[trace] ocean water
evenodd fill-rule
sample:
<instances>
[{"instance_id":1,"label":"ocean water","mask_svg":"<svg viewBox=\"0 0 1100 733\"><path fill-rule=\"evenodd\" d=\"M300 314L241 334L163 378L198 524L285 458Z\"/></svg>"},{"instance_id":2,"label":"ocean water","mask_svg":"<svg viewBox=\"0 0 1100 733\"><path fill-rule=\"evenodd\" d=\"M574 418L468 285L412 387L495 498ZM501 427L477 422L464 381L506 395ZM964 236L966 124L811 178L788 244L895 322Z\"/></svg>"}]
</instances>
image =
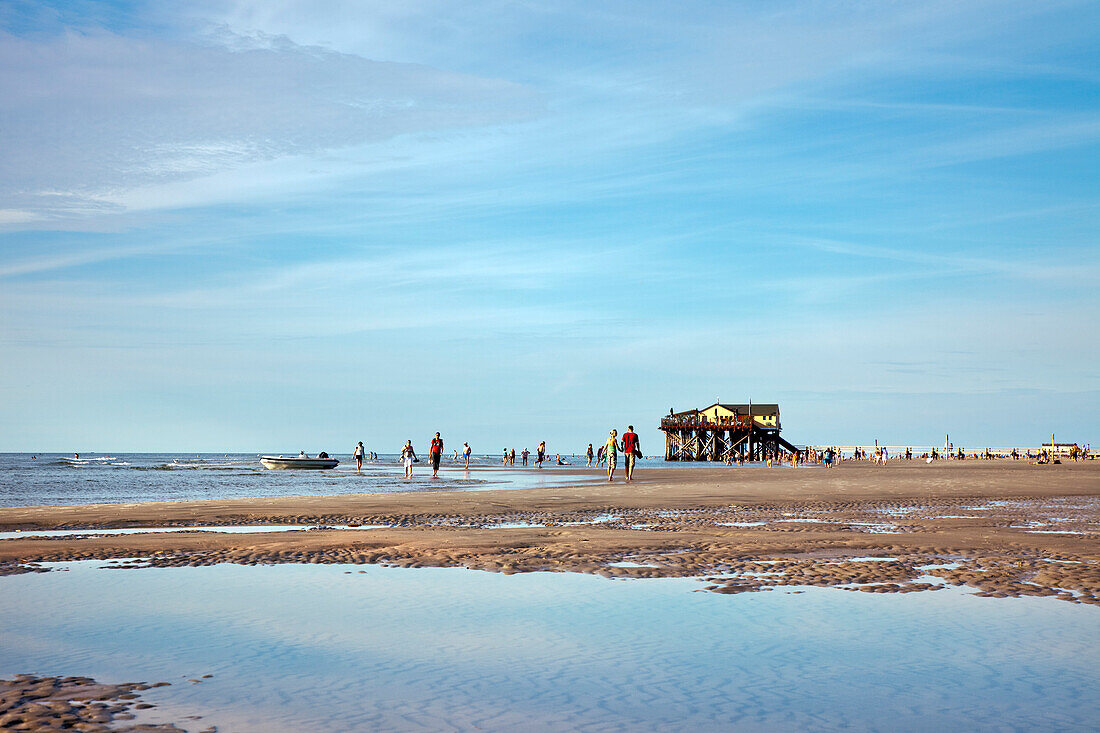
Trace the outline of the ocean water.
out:
<instances>
[{"instance_id":1,"label":"ocean water","mask_svg":"<svg viewBox=\"0 0 1100 733\"><path fill-rule=\"evenodd\" d=\"M0 578L0 674L88 675L107 682L171 682L142 696L156 705L145 720L174 721L195 732L214 724L221 731L482 731L1094 730L1100 709L1100 618L1096 609L1044 598L990 599L953 588L932 593L889 595L811 588L727 596L696 591L704 584L696 579L622 580L563 573L504 575L458 569L299 565L107 570L114 562L57 563L63 571Z\"/></svg>"},{"instance_id":2,"label":"ocean water","mask_svg":"<svg viewBox=\"0 0 1100 733\"><path fill-rule=\"evenodd\" d=\"M262 468L258 454L124 454L80 454L0 454L0 507L134 502L442 490L459 491L514 489L582 483L599 479L600 473L547 464L540 470L530 467L503 468L498 457L474 457L469 472L449 458L443 459L439 479L432 479L427 459L415 464L412 480L405 480L398 456L383 454L377 460L365 462L361 475L356 473L352 456L332 454L342 462L336 469L323 471L269 470ZM295 450L284 455L298 455Z\"/></svg>"}]
</instances>

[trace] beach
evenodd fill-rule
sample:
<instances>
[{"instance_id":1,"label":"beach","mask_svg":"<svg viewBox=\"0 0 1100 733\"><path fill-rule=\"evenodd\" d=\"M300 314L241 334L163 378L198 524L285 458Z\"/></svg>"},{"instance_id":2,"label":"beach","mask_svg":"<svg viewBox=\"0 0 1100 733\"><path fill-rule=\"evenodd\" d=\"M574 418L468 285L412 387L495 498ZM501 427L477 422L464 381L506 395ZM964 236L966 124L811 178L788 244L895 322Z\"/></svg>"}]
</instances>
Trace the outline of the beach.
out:
<instances>
[{"instance_id":1,"label":"beach","mask_svg":"<svg viewBox=\"0 0 1100 733\"><path fill-rule=\"evenodd\" d=\"M685 654L692 645L673 631L691 607L692 589L714 599L698 613L740 613L783 614L796 626L836 604L838 619L854 614L868 624L893 613L927 613L936 634L960 634L953 613L979 624L968 643L1005 645L998 633L1020 638L1030 626L1057 639L1043 644L1060 650L1069 637L1097 624L1100 580L1100 464L1088 462L1041 466L1005 461L932 463L901 461L885 466L847 462L836 468L751 466L639 469L635 483L582 483L518 490L456 491L3 508L0 516L0 584L28 583L29 593L99 575L107 578L75 586L56 622L60 630L91 625L95 650L131 642L132 593L151 593L169 605L146 608L138 627L152 624L161 630L137 649L153 656L140 666L78 664L90 652L67 652L15 670L19 651L0 658L0 672L38 675L6 681L8 707L31 704L34 689L53 699L64 685L111 685L92 712L101 721L113 710L122 720L201 731L220 720L219 730L300 730L307 713L279 702L246 713L223 698L234 663L198 654L193 643L157 648L178 633L182 608L199 617L233 613L231 625L266 623L287 613L304 614L290 638L326 647L323 628L306 621L312 599L290 600L296 589L316 585L338 626L365 604L382 603L368 619L430 612L444 587L485 645L512 636L480 618L517 591L549 595L499 623L526 622L554 607L556 594L578 594L563 615L595 604L609 614L620 603L651 604L655 592L670 609L663 622L630 621L666 654ZM450 675L446 693L417 689L416 676L401 662L392 682L401 686L401 713L381 705L364 728L430 729L442 725L471 729L482 714L496 730L519 724L515 706L553 686L548 679L515 692L517 699L490 703L483 692L465 691L460 665L432 675ZM577 692L531 729L677 727L656 712L660 694L645 700L654 710L635 720L624 710L612 715ZM774 629L792 645L785 666L825 653L847 626L794 640ZM738 708L700 720L700 728L721 728L736 715L769 728L778 723L755 702L738 698ZM870 717L835 701L819 727L873 728L889 704ZM680 668L701 686L682 701L691 711L716 702L708 686L719 674L694 661ZM273 689L302 684L302 674L285 671L267 647L254 655ZM1068 708L1069 729L1083 724L1099 700L1087 693ZM985 631L979 626L993 607L974 604L1008 604L1005 629ZM1093 638L1058 664L1062 673L1079 667L1096 646ZM545 666L587 653L542 650L526 661ZM436 645L440 618L431 614L417 638ZM28 615L27 649L51 642ZM670 669L654 667L638 685L666 685ZM1042 621L1060 608L1075 609L1072 624ZM165 666L183 647L193 655L183 670ZM592 633L599 624L578 617L569 634ZM347 629L347 645L361 644L370 626ZM259 606L254 599L291 579L294 584ZM39 705L36 729L61 726ZM341 730L339 717L309 722L311 728ZM401 603L369 589L403 587ZM860 597L895 598L886 606L863 607ZM729 620L715 620L703 634L711 639ZM949 695L966 693L974 682L965 676ZM617 600L613 588L637 588L629 600ZM961 709L943 714L946 725L966 718ZM874 663L847 674L873 679ZM900 643L888 629L874 644ZM916 656L927 639L904 642ZM337 577L361 578L360 585L340 586ZM1044 604L1020 616L1018 603ZM198 572L209 596L199 604ZM486 574L502 579L478 591ZM614 658L628 653L618 646L602 653ZM583 586L583 576L614 585ZM1015 654L1038 654L1022 641ZM580 689L593 682L581 674L573 683ZM1032 704L1027 715L1054 714ZM150 687L174 676L182 679L162 688ZM220 606L242 592L232 611ZM586 482L594 471L571 471ZM400 635L412 621L394 621ZM842 694L832 684L823 699ZM752 633L738 644L762 642ZM119 684L132 696L118 701ZM1084 680L1098 671L1087 663ZM30 612L13 599L11 609Z\"/></svg>"},{"instance_id":2,"label":"beach","mask_svg":"<svg viewBox=\"0 0 1100 733\"><path fill-rule=\"evenodd\" d=\"M637 577L673 577L751 567L756 561L782 562L765 580L742 578L721 585L724 592L796 581L825 585L848 585L854 571L844 565L845 558L881 554L894 558L893 562L859 566L858 576L868 582L890 582L874 591L915 590L916 567L946 557L963 564L951 570L951 579L993 594L1051 594L1076 603L1099 603L1100 462L1044 466L998 461L961 463L895 462L885 467L851 462L835 468L702 468L641 471L635 484L609 483L494 492L424 492L0 509L0 532L24 532L0 541L2 573L29 571L41 562L136 557L153 566L317 562L460 567L507 572L557 570ZM204 531L34 537L33 530L189 527L202 525ZM264 532L266 525L301 527L303 531ZM628 557L647 567L607 567ZM996 573L975 570L988 562L997 565ZM251 531L219 532L219 528L249 527Z\"/></svg>"}]
</instances>

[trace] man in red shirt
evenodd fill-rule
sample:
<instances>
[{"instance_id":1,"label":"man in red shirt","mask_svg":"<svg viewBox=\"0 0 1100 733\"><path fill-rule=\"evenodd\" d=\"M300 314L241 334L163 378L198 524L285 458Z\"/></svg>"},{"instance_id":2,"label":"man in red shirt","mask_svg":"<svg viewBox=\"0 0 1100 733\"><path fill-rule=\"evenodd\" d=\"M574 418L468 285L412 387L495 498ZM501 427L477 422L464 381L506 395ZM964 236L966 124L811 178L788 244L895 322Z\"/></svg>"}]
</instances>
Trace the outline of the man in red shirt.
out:
<instances>
[{"instance_id":1,"label":"man in red shirt","mask_svg":"<svg viewBox=\"0 0 1100 733\"><path fill-rule=\"evenodd\" d=\"M635 465L636 453L640 453L640 443L632 425L629 425L627 431L622 437L622 444L623 448L626 473L626 481L631 483Z\"/></svg>"},{"instance_id":2,"label":"man in red shirt","mask_svg":"<svg viewBox=\"0 0 1100 733\"><path fill-rule=\"evenodd\" d=\"M436 478L439 469L441 457L443 450L443 442L438 431L432 441L431 440L429 454L433 472L433 478Z\"/></svg>"}]
</instances>

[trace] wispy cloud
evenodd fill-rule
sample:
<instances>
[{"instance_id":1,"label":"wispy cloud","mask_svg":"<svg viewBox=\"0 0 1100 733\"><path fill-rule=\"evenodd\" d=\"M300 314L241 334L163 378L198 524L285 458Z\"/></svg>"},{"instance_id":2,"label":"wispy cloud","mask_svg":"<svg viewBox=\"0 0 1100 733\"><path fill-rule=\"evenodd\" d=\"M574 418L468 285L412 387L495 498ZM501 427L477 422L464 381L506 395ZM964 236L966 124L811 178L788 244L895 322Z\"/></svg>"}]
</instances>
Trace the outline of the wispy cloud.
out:
<instances>
[{"instance_id":1,"label":"wispy cloud","mask_svg":"<svg viewBox=\"0 0 1100 733\"><path fill-rule=\"evenodd\" d=\"M344 147L409 134L522 119L538 113L541 103L536 94L518 84L409 64L385 63L290 43L255 47L244 42L236 47L170 39L151 40L96 30L70 30L56 36L23 38L0 32L0 113L4 118L5 144L0 149L0 199L40 217L65 215L112 202L120 192L150 184L204 176L256 162Z\"/></svg>"}]
</instances>

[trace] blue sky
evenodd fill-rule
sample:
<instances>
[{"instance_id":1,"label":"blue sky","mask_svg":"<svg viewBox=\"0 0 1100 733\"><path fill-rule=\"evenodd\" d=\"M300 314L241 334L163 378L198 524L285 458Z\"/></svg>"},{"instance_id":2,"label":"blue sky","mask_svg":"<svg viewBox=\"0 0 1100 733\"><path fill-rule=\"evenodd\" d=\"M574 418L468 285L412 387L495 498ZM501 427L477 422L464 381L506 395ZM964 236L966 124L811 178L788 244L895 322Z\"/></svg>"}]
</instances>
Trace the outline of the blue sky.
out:
<instances>
[{"instance_id":1,"label":"blue sky","mask_svg":"<svg viewBox=\"0 0 1100 733\"><path fill-rule=\"evenodd\" d=\"M0 450L348 450L357 439L384 453L435 433L486 453L548 441L552 450L571 452L633 422L649 452L660 450L659 416L714 401L780 402L785 435L797 443L941 443L1031 445L1048 436L1096 443L1100 405L1100 246L1100 4L1085 2L816 3L226 2L3 4L0 21Z\"/></svg>"}]
</instances>

